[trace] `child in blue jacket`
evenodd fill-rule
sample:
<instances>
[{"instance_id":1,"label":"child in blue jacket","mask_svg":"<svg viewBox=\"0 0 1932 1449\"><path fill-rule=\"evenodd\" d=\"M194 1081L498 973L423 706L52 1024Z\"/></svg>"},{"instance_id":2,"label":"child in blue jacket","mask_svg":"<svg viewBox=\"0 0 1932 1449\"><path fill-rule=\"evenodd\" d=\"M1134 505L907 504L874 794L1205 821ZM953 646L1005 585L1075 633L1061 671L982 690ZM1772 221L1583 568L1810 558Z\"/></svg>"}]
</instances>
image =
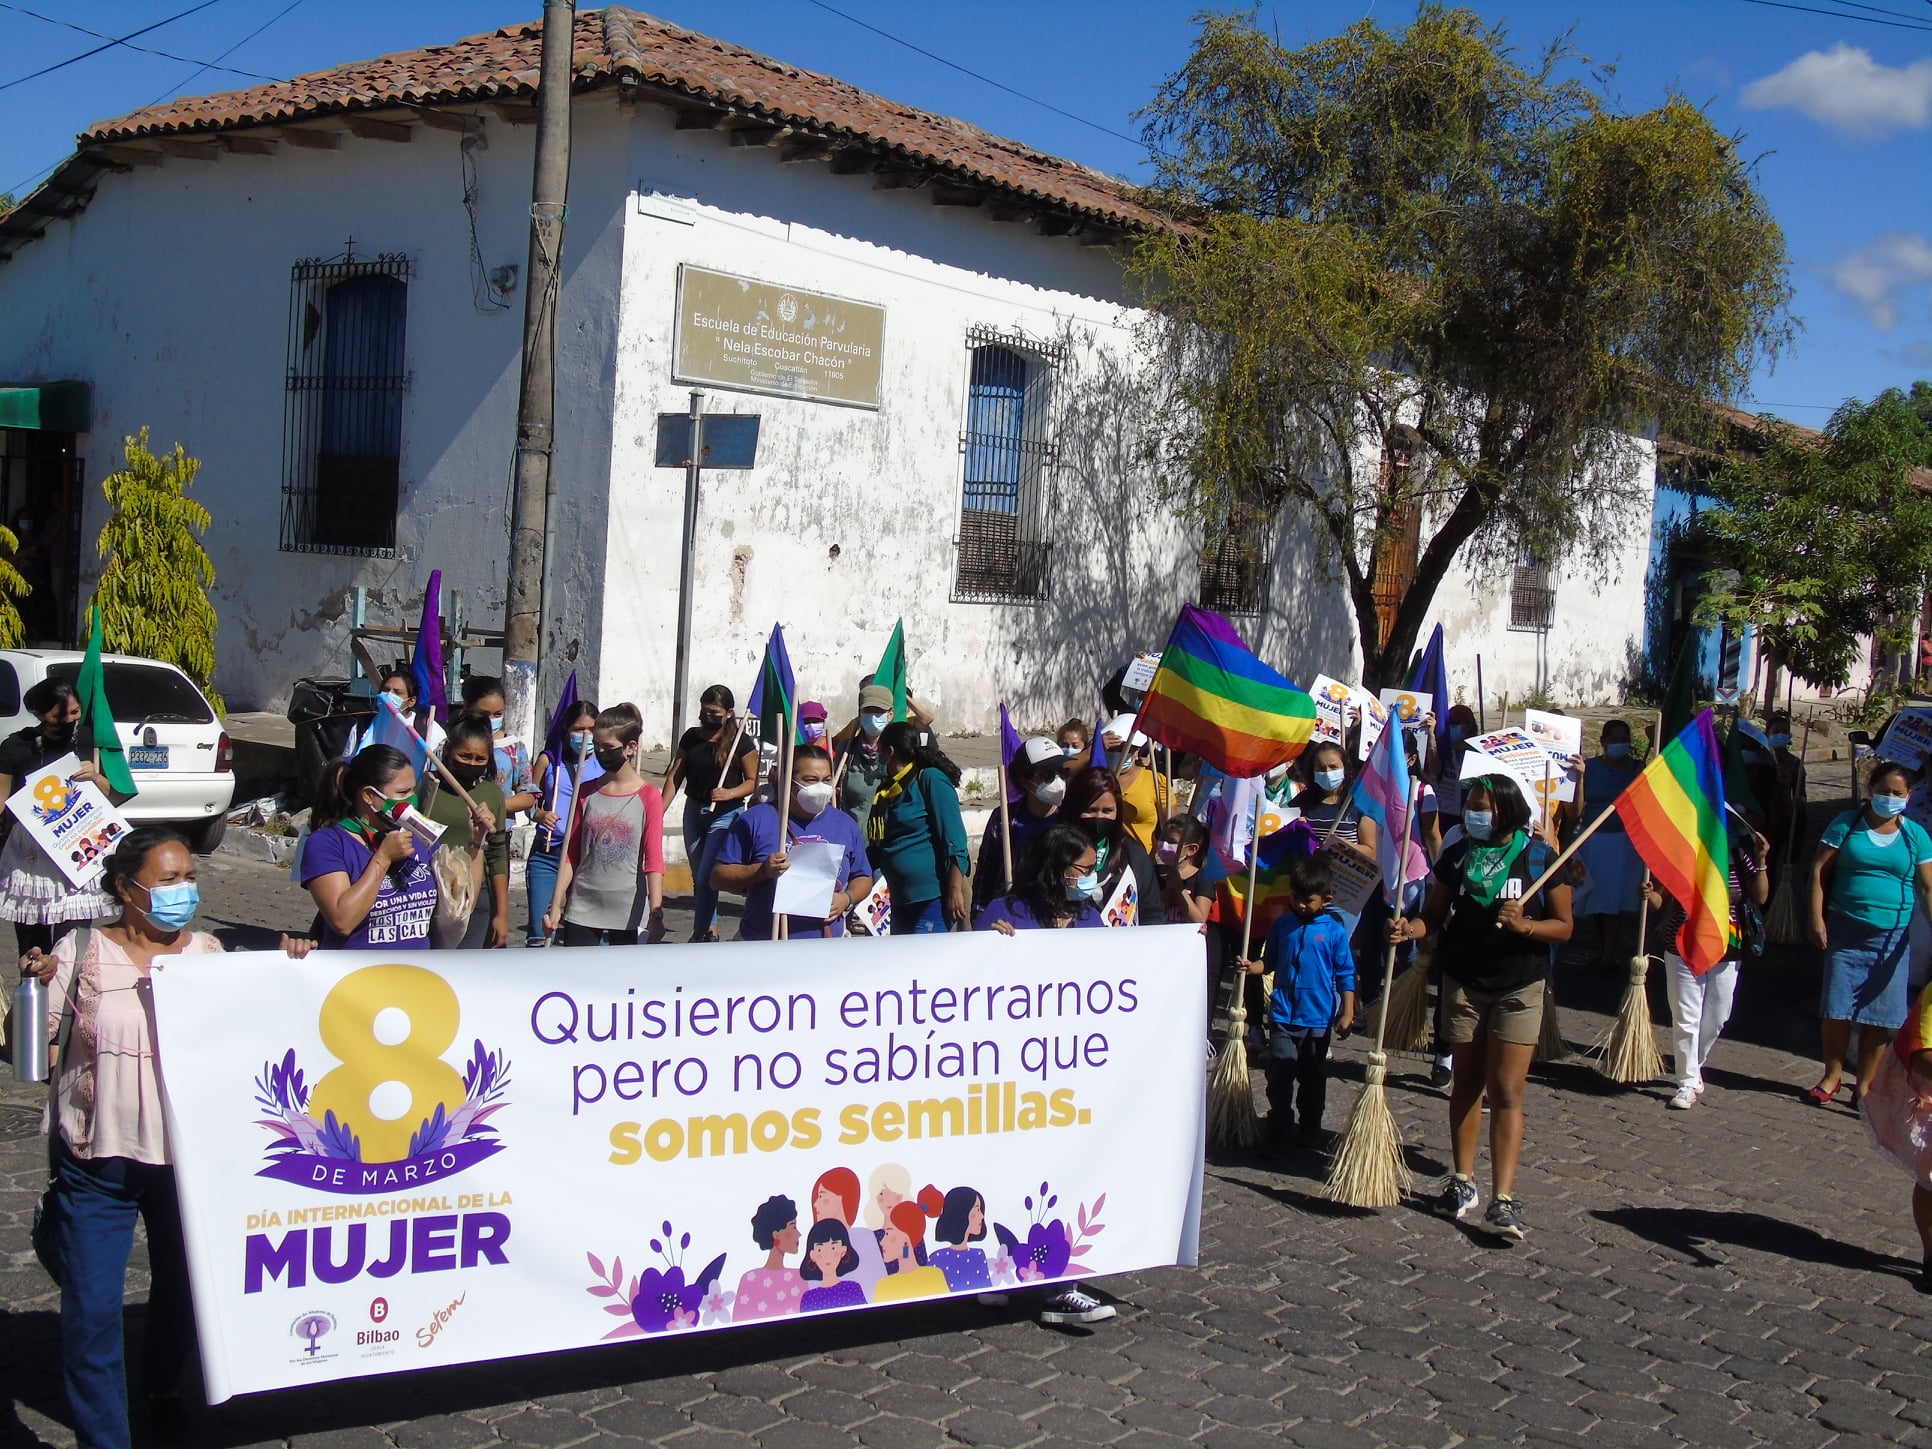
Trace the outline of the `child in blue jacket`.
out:
<instances>
[{"instance_id":1,"label":"child in blue jacket","mask_svg":"<svg viewBox=\"0 0 1932 1449\"><path fill-rule=\"evenodd\" d=\"M1267 1149L1278 1156L1292 1146L1319 1147L1327 1140L1321 1126L1326 1096L1326 1064L1333 1034L1346 1034L1352 1025L1355 1003L1355 970L1348 927L1332 908L1333 882L1327 861L1319 854L1299 861L1288 876L1290 909L1271 926L1259 959L1238 963L1250 975L1273 972L1267 1089L1270 1111L1267 1120ZM1295 1133L1298 1107L1300 1131Z\"/></svg>"}]
</instances>

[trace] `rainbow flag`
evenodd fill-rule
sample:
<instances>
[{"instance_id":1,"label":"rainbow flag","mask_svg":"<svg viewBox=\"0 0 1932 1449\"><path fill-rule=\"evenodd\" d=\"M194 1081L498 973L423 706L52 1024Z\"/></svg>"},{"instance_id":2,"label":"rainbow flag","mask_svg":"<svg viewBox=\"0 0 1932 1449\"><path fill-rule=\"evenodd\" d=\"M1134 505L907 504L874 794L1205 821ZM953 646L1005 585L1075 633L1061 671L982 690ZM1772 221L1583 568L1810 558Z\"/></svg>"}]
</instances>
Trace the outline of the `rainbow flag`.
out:
<instances>
[{"instance_id":1,"label":"rainbow flag","mask_svg":"<svg viewBox=\"0 0 1932 1449\"><path fill-rule=\"evenodd\" d=\"M1710 709L1697 714L1613 803L1636 849L1662 888L1683 906L1686 916L1675 942L1676 951L1694 973L1703 974L1724 959L1730 945L1730 910L1728 894L1729 847L1725 812L1723 756L1716 738Z\"/></svg>"},{"instance_id":2,"label":"rainbow flag","mask_svg":"<svg viewBox=\"0 0 1932 1449\"><path fill-rule=\"evenodd\" d=\"M1251 954L1257 952L1270 927L1290 906L1289 876L1296 862L1317 852L1321 840L1305 820L1297 819L1265 836L1253 847L1258 853L1253 902L1254 922L1251 931ZM1237 928L1250 904L1248 897L1249 875L1245 863L1218 882L1215 908L1210 918L1226 926Z\"/></svg>"},{"instance_id":3,"label":"rainbow flag","mask_svg":"<svg viewBox=\"0 0 1932 1449\"><path fill-rule=\"evenodd\" d=\"M1190 604L1183 606L1142 704L1137 727L1152 740L1195 755L1231 776L1256 776L1299 755L1312 737L1317 712L1312 698L1250 653L1226 618Z\"/></svg>"}]
</instances>

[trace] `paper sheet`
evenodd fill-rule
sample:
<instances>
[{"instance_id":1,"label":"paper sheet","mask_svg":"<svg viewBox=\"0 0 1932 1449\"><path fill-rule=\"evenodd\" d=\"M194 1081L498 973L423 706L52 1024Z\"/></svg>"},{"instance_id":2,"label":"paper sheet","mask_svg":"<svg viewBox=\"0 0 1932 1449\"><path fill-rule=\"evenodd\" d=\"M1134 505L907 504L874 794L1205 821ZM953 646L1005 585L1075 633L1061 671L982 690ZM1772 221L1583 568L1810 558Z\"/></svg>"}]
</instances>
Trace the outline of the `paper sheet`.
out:
<instances>
[{"instance_id":1,"label":"paper sheet","mask_svg":"<svg viewBox=\"0 0 1932 1449\"><path fill-rule=\"evenodd\" d=\"M828 914L845 848L836 842L804 841L791 845L788 850L789 868L775 880L773 914L794 915L822 919Z\"/></svg>"}]
</instances>

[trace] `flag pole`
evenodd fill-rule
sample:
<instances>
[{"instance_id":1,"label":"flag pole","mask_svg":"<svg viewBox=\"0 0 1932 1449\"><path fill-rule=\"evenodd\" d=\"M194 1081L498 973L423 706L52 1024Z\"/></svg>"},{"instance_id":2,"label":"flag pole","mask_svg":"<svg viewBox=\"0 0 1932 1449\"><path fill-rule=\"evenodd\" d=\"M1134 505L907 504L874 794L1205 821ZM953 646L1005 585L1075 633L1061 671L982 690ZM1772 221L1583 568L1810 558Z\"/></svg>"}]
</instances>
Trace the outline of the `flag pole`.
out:
<instances>
[{"instance_id":1,"label":"flag pole","mask_svg":"<svg viewBox=\"0 0 1932 1449\"><path fill-rule=\"evenodd\" d=\"M580 748L576 758L577 771L573 786L572 799L569 816L566 821L562 842L566 852L581 815L583 791L583 765L590 751ZM545 935L546 947L554 943L554 935Z\"/></svg>"},{"instance_id":2,"label":"flag pole","mask_svg":"<svg viewBox=\"0 0 1932 1449\"><path fill-rule=\"evenodd\" d=\"M1001 829L1001 842L1005 889L1010 892L1014 887L1011 843L1008 774L1007 765L1003 758L998 767L998 810Z\"/></svg>"},{"instance_id":3,"label":"flag pole","mask_svg":"<svg viewBox=\"0 0 1932 1449\"><path fill-rule=\"evenodd\" d=\"M793 754L796 738L796 727L781 709L779 720L783 737L780 755L781 783L776 805L780 824L779 839L781 849L789 850L791 828L790 805L791 778L794 764ZM789 916L775 913L775 939L789 940Z\"/></svg>"},{"instance_id":4,"label":"flag pole","mask_svg":"<svg viewBox=\"0 0 1932 1449\"><path fill-rule=\"evenodd\" d=\"M1207 1105L1211 1141L1224 1145L1249 1148L1259 1140L1259 1123L1253 1102L1253 1092L1246 1043L1246 973L1243 969L1237 976L1229 1006L1227 1031L1208 1086ZM1248 893L1242 909L1242 941L1240 960L1249 958L1259 861L1259 839L1251 837Z\"/></svg>"},{"instance_id":5,"label":"flag pole","mask_svg":"<svg viewBox=\"0 0 1932 1449\"><path fill-rule=\"evenodd\" d=\"M1647 867L1641 886L1637 950L1629 962L1627 987L1616 1018L1601 1040L1596 1071L1609 1080L1625 1084L1648 1082L1662 1074L1662 1061L1656 1047L1646 986L1648 969L1647 929L1650 906L1648 894L1653 876ZM1661 709L1658 715L1657 734L1661 751L1663 722Z\"/></svg>"}]
</instances>

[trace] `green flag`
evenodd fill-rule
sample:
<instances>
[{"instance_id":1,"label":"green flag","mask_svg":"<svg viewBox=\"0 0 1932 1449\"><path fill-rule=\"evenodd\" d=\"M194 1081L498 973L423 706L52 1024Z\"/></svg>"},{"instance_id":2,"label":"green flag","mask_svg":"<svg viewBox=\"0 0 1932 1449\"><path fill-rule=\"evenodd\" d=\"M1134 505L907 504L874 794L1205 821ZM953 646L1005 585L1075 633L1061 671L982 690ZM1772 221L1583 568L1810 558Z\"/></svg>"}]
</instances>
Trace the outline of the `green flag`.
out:
<instances>
[{"instance_id":1,"label":"green flag","mask_svg":"<svg viewBox=\"0 0 1932 1449\"><path fill-rule=\"evenodd\" d=\"M894 700L893 720L902 721L908 717L908 699L903 624L902 619L897 622L889 642L873 676L873 683L890 690Z\"/></svg>"},{"instance_id":2,"label":"green flag","mask_svg":"<svg viewBox=\"0 0 1932 1449\"><path fill-rule=\"evenodd\" d=\"M748 705L748 712L760 722L760 741L783 748L783 732L788 725L796 742L797 716L794 675L780 625L775 624Z\"/></svg>"},{"instance_id":3,"label":"green flag","mask_svg":"<svg viewBox=\"0 0 1932 1449\"><path fill-rule=\"evenodd\" d=\"M1699 681L1698 658L1701 651L1699 636L1693 632L1685 640L1680 650L1662 702L1662 717L1658 748L1677 737L1690 724L1696 713L1696 699Z\"/></svg>"},{"instance_id":4,"label":"green flag","mask_svg":"<svg viewBox=\"0 0 1932 1449\"><path fill-rule=\"evenodd\" d=\"M111 789L122 796L134 796L136 790L116 724L108 704L102 659L103 631L99 605L92 607L90 637L76 687L82 711L82 721L93 737L101 772Z\"/></svg>"}]
</instances>

